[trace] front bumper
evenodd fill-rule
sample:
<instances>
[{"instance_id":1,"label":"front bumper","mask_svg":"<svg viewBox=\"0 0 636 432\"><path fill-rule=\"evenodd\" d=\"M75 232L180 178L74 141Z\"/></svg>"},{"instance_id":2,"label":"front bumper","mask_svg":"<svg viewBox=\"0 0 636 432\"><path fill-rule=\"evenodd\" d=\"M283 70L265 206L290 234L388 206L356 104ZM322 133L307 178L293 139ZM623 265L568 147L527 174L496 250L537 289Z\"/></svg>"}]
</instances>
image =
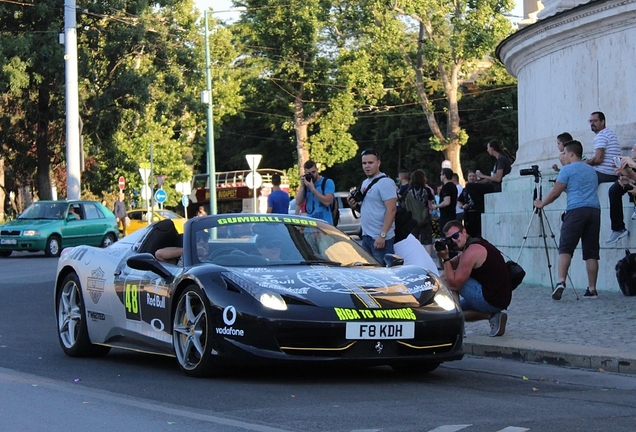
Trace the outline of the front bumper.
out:
<instances>
[{"instance_id":1,"label":"front bumper","mask_svg":"<svg viewBox=\"0 0 636 432\"><path fill-rule=\"evenodd\" d=\"M2 236L0 239L0 251L40 251L45 249L46 243L46 239L38 237L28 237Z\"/></svg>"}]
</instances>

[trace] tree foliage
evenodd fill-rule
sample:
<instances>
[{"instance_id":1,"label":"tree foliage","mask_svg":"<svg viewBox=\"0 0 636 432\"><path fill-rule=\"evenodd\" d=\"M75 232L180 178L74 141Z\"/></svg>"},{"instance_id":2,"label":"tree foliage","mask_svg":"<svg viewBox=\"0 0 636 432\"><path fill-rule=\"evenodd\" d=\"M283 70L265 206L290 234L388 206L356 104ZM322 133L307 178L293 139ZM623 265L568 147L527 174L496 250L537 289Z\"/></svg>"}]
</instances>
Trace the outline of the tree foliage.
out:
<instances>
[{"instance_id":1,"label":"tree foliage","mask_svg":"<svg viewBox=\"0 0 636 432\"><path fill-rule=\"evenodd\" d=\"M373 147L382 152L383 169L393 176L400 169L425 168L435 181L441 160L450 158L456 171L463 165L488 170L491 162L482 151L488 139L499 138L512 150L516 149L516 92L513 79L498 65L483 61L510 29L502 14L512 6L510 0L407 0L245 0L247 10L236 23L223 23L221 14L209 13L214 142L217 171L246 168L245 153L262 153L261 167L278 168L293 173L310 157L321 164L327 176L335 179L340 190L360 184L359 149ZM78 6L77 19L80 115L83 123L84 170L81 177L85 196L111 197L122 174L127 178L127 192L141 189L140 164L149 162L151 145L154 173L165 175L169 207L180 200L172 185L206 169L206 106L198 97L206 87L203 18L191 0L106 0ZM7 190L29 190L46 199L53 183L63 197L66 185L65 147L64 50L56 38L63 25L63 3L59 0L42 0L29 4L0 2L0 140Z\"/></svg>"}]
</instances>

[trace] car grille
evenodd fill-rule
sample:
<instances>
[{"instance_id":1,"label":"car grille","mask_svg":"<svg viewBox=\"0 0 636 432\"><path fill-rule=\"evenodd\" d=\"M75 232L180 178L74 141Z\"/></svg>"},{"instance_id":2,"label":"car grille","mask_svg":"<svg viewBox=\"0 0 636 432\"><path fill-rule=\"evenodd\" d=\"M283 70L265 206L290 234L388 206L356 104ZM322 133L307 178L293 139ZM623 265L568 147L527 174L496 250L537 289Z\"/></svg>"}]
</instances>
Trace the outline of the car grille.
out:
<instances>
[{"instance_id":1,"label":"car grille","mask_svg":"<svg viewBox=\"0 0 636 432\"><path fill-rule=\"evenodd\" d=\"M320 336L309 336L305 333L299 332L277 333L277 341L281 350L289 355L300 356L340 358L352 358L367 357L376 350L375 346L377 341L373 340L345 340L342 328L335 329L320 329ZM417 356L447 353L453 350L458 342L458 329L443 334L427 335L410 340L383 340L382 343L385 348L379 356L398 356L402 357Z\"/></svg>"},{"instance_id":2,"label":"car grille","mask_svg":"<svg viewBox=\"0 0 636 432\"><path fill-rule=\"evenodd\" d=\"M20 230L0 230L0 235L5 236L20 236L21 232Z\"/></svg>"}]
</instances>

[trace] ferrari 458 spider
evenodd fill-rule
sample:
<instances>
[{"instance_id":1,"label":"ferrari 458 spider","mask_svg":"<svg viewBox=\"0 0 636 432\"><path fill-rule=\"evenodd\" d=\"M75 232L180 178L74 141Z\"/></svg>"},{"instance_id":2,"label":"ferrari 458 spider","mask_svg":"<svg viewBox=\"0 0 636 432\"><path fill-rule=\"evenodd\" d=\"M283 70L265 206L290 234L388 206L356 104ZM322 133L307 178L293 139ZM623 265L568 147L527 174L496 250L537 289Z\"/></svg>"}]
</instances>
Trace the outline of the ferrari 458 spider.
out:
<instances>
[{"instance_id":1,"label":"ferrari 458 spider","mask_svg":"<svg viewBox=\"0 0 636 432\"><path fill-rule=\"evenodd\" d=\"M355 241L330 225L309 217L267 214L225 214L193 218L186 223L183 235L178 234L171 220L162 220L130 235L104 249L86 246L65 249L59 261L54 297L59 339L62 348L68 356L95 356L107 354L111 348L131 349L176 357L179 366L188 376L217 375L229 366L239 364L337 362L392 366L396 370L418 373L433 371L441 362L461 359L463 355L463 316L451 292L435 275L419 267L402 265L398 256L387 257L391 267L383 267ZM158 249L180 252L182 246L182 255L178 262L162 262L154 257Z\"/></svg>"}]
</instances>

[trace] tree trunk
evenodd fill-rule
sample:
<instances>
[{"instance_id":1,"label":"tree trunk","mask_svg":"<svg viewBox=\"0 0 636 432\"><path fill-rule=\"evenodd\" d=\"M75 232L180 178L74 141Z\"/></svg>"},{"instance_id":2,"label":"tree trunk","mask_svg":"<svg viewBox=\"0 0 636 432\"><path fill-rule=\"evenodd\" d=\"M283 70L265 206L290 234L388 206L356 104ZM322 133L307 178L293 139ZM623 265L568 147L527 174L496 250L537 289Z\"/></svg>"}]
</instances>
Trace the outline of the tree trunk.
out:
<instances>
[{"instance_id":1,"label":"tree trunk","mask_svg":"<svg viewBox=\"0 0 636 432\"><path fill-rule=\"evenodd\" d=\"M50 93L47 84L45 83L39 86L38 107L38 117L36 142L37 150L37 185L38 195L40 200L48 200L52 199L52 195L50 171L50 161L48 151L48 120L50 97Z\"/></svg>"},{"instance_id":2,"label":"tree trunk","mask_svg":"<svg viewBox=\"0 0 636 432\"><path fill-rule=\"evenodd\" d=\"M309 151L307 143L308 139L308 123L305 119L304 114L304 107L301 96L301 93L298 93L295 98L294 103L294 127L296 135L296 139L298 163L299 170L302 170L304 164L309 158Z\"/></svg>"}]
</instances>

